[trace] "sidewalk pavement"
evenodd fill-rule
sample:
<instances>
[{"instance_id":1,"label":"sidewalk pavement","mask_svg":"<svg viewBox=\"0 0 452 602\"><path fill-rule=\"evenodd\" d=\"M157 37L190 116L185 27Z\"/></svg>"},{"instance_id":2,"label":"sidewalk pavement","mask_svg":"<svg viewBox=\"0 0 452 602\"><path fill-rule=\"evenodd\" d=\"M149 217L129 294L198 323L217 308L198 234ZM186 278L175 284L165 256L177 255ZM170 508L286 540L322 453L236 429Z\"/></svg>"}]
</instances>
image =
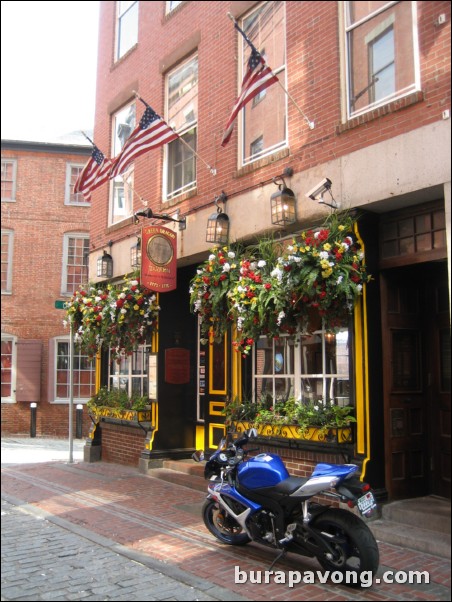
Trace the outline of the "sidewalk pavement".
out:
<instances>
[{"instance_id":1,"label":"sidewalk pavement","mask_svg":"<svg viewBox=\"0 0 452 602\"><path fill-rule=\"evenodd\" d=\"M2 439L2 547L2 600L353 600L451 600L449 560L380 542L380 567L378 575L381 582L359 591L329 582L300 583L290 587L290 583L234 583L235 571L267 571L275 557L274 550L253 543L240 547L221 545L207 530L202 521L201 510L205 495L201 492L138 473L135 468L99 462L90 464L77 460L71 463L63 457L54 458L56 452L65 452L63 440ZM316 560L290 554L273 568L289 576L291 571L317 571L321 568ZM401 571L429 571L430 583L400 583L407 576ZM391 571L393 583L383 583L383 573ZM76 441L81 450L83 442Z\"/></svg>"}]
</instances>

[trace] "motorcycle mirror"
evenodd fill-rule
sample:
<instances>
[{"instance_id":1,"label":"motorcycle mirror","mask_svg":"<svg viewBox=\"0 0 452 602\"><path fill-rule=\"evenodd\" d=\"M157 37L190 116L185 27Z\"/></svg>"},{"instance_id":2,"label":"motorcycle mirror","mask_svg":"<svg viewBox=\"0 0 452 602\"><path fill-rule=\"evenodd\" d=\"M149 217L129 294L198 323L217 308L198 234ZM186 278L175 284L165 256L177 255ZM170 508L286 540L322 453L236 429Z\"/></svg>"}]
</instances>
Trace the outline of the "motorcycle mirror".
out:
<instances>
[{"instance_id":1,"label":"motorcycle mirror","mask_svg":"<svg viewBox=\"0 0 452 602\"><path fill-rule=\"evenodd\" d=\"M192 455L192 459L197 462L200 462L204 460L204 452L201 450L196 450Z\"/></svg>"},{"instance_id":2,"label":"motorcycle mirror","mask_svg":"<svg viewBox=\"0 0 452 602\"><path fill-rule=\"evenodd\" d=\"M250 428L248 432L248 437L251 438L256 438L258 435L257 429L255 428Z\"/></svg>"}]
</instances>

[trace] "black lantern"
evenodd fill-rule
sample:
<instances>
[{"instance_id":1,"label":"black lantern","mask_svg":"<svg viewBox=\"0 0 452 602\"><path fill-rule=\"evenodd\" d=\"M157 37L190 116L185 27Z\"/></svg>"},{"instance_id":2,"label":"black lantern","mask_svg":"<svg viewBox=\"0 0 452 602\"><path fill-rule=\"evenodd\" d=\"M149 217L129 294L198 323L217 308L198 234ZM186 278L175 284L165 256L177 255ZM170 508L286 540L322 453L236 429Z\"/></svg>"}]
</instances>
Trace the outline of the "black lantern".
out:
<instances>
[{"instance_id":1,"label":"black lantern","mask_svg":"<svg viewBox=\"0 0 452 602\"><path fill-rule=\"evenodd\" d=\"M227 244L229 237L229 218L226 213L224 213L218 205L218 201L226 202L227 198L226 194L223 191L220 196L215 198L215 204L217 208L217 212L212 214L208 219L206 235L206 242L217 244Z\"/></svg>"},{"instance_id":2,"label":"black lantern","mask_svg":"<svg viewBox=\"0 0 452 602\"><path fill-rule=\"evenodd\" d=\"M137 269L141 267L141 240L142 239L138 238L136 244L131 247L130 252L130 264L132 268Z\"/></svg>"},{"instance_id":3,"label":"black lantern","mask_svg":"<svg viewBox=\"0 0 452 602\"><path fill-rule=\"evenodd\" d=\"M273 179L273 181L278 187L278 191L271 195L271 216L272 224L284 226L292 224L296 222L296 198L294 192L286 186L285 180L281 175ZM286 168L283 175L291 176L294 171L290 168ZM278 184L278 179L282 182Z\"/></svg>"},{"instance_id":4,"label":"black lantern","mask_svg":"<svg viewBox=\"0 0 452 602\"><path fill-rule=\"evenodd\" d=\"M98 258L97 263L97 276L103 278L111 278L113 275L113 260L111 255L104 250L102 256ZM111 240L108 244L110 249L113 243Z\"/></svg>"}]
</instances>

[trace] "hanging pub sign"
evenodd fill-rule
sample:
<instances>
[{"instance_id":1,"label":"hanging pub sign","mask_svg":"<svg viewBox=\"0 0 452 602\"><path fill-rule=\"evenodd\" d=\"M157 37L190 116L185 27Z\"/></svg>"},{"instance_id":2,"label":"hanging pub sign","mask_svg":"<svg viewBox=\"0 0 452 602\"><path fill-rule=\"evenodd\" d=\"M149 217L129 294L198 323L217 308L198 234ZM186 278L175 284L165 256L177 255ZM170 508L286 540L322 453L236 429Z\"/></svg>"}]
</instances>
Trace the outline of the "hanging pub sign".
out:
<instances>
[{"instance_id":1,"label":"hanging pub sign","mask_svg":"<svg viewBox=\"0 0 452 602\"><path fill-rule=\"evenodd\" d=\"M169 292L176 289L177 285L176 279L177 271L177 234L169 228L158 226L147 226L142 228L141 241L141 249L142 253L141 266L141 285L156 292Z\"/></svg>"}]
</instances>

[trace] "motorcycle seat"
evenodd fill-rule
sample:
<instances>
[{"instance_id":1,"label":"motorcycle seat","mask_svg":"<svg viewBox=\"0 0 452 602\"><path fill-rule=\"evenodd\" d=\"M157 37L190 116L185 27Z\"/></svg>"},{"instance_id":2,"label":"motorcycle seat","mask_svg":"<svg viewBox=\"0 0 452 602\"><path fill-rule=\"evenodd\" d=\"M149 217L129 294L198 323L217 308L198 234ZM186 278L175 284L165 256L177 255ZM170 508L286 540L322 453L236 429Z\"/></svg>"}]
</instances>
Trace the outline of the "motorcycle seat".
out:
<instances>
[{"instance_id":1,"label":"motorcycle seat","mask_svg":"<svg viewBox=\"0 0 452 602\"><path fill-rule=\"evenodd\" d=\"M276 485L272 487L273 490L281 494L286 495L290 495L305 484L309 479L309 477L301 477L291 476L282 481Z\"/></svg>"}]
</instances>

